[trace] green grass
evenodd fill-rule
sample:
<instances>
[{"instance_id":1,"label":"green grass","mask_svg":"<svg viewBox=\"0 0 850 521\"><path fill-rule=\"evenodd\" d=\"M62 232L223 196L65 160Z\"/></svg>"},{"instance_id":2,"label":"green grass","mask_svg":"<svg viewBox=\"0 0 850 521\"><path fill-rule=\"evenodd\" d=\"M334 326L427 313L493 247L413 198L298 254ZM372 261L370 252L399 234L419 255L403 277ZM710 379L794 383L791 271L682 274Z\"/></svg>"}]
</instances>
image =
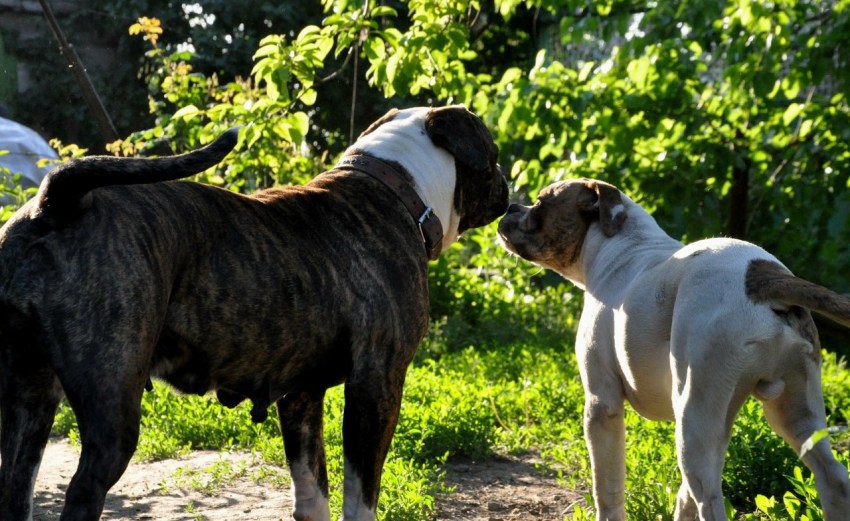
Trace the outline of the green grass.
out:
<instances>
[{"instance_id":1,"label":"green grass","mask_svg":"<svg viewBox=\"0 0 850 521\"><path fill-rule=\"evenodd\" d=\"M565 486L588 489L590 477L588 459L581 432L582 391L572 351L530 344L482 350L468 348L433 359L417 360L408 375L400 421L385 470L380 507L381 519L393 520L427 519L434 510L434 496L444 488L441 465L447 458L460 455L480 457L496 452L520 453L532 450L541 453L544 470L557 474ZM724 476L725 492L740 519L794 520L787 509L810 512L808 520L820 519L812 482L793 453L765 424L757 401L747 402L737 420ZM148 460L172 457L192 449L253 450L269 463L286 464L277 427L272 418L260 425L252 424L247 406L228 411L211 397L180 396L158 383L154 392L145 394L143 425L137 457ZM671 520L679 481L671 424L646 421L630 410L627 415L628 518ZM333 510L341 511L342 454L341 449L342 388L329 391L326 407L326 435ZM829 399L831 418L844 421L850 410L833 406L848 403L847 369L832 355L825 355L824 388L835 394ZM239 473L239 469L209 468L209 476L187 475L191 487L210 487ZM73 414L64 405L57 416L56 431L74 436ZM844 464L850 464L845 444L839 442L839 456Z\"/></svg>"}]
</instances>

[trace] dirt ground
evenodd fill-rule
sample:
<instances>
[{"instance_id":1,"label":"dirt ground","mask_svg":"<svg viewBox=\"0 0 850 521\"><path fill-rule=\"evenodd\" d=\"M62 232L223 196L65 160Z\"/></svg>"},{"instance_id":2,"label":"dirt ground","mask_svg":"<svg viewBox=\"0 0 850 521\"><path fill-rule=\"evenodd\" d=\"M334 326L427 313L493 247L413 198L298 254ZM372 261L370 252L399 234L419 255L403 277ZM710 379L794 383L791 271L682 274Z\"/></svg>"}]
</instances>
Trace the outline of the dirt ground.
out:
<instances>
[{"instance_id":1,"label":"dirt ground","mask_svg":"<svg viewBox=\"0 0 850 521\"><path fill-rule=\"evenodd\" d=\"M286 471L263 463L249 454L196 451L184 457L151 463L133 462L108 496L102 520L158 520L263 521L289 520L292 505L290 491L284 484ZM535 469L533 458L494 458L481 461L454 461L447 465L447 485L456 490L437 498L437 519L466 521L563 520L578 502L585 506L580 492L568 490ZM36 484L34 521L58 520L67 485L76 467L79 451L66 440L51 440L46 450Z\"/></svg>"}]
</instances>

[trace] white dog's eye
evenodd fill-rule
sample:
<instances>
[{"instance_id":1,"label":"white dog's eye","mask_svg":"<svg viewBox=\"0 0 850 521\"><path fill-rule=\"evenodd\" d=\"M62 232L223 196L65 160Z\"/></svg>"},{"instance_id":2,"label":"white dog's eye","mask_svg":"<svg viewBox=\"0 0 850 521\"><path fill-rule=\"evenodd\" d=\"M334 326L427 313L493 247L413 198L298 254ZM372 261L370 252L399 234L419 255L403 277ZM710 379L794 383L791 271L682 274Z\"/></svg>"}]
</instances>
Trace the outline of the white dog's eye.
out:
<instances>
[{"instance_id":1,"label":"white dog's eye","mask_svg":"<svg viewBox=\"0 0 850 521\"><path fill-rule=\"evenodd\" d=\"M542 220L541 217L538 204L536 204L520 219L519 227L523 232L528 233L536 232L539 228Z\"/></svg>"}]
</instances>

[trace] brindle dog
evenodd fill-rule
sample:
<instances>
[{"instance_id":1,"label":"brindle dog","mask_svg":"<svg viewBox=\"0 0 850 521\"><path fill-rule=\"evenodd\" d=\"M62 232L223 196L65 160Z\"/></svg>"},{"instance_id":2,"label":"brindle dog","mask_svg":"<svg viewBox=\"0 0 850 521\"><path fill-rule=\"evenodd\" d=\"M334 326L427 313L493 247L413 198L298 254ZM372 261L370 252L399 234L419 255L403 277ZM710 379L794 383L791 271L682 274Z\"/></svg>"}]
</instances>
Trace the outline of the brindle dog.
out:
<instances>
[{"instance_id":1,"label":"brindle dog","mask_svg":"<svg viewBox=\"0 0 850 521\"><path fill-rule=\"evenodd\" d=\"M0 520L30 520L35 477L59 401L66 396L78 419L82 444L80 463L67 492L61 520L94 520L100 517L107 491L121 477L135 449L139 433L141 397L151 377L159 377L183 392L201 394L215 389L224 405L233 406L246 397L254 402L253 419L261 421L268 405L275 402L295 493L294 519L329 520L328 488L322 432L324 390L344 382L344 520L374 519L382 468L398 418L405 372L428 325L428 262L465 230L489 223L507 211L509 190L497 162L497 148L480 119L461 106L393 111L370 127L345 154L343 166L322 174L306 185L269 189L248 197L198 183L177 180L216 165L237 143L233 130L203 149L180 156L149 159L94 157L73 161L52 171L34 197L0 231ZM365 171L362 165L379 158L397 187ZM423 215L412 215L403 194L422 199ZM436 222L437 239L427 230Z\"/></svg>"}]
</instances>

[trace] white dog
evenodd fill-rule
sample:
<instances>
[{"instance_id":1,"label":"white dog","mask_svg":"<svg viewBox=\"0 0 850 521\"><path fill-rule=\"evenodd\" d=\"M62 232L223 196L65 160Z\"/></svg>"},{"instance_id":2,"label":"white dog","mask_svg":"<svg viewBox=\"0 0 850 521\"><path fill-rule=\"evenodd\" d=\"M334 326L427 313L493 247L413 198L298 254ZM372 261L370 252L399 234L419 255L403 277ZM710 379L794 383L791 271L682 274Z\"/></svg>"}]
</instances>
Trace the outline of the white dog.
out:
<instances>
[{"instance_id":1,"label":"white dog","mask_svg":"<svg viewBox=\"0 0 850 521\"><path fill-rule=\"evenodd\" d=\"M610 184L585 179L558 183L544 189L534 207L512 205L498 227L500 239L510 252L561 274L585 291L584 308L578 328L576 351L586 395L584 425L592 466L594 495L598 520L625 520L624 497L625 467L624 400L649 419L675 420L677 453L683 482L678 492L675 520L726 520L721 489L721 475L732 423L744 400L752 394L762 401L767 421L797 452L814 432L827 427L820 380L821 346L809 309L850 327L850 299L793 276L776 258L753 244L731 239L708 239L686 246L668 236L648 213ZM823 439L801 457L814 475L827 521L850 520L850 483L847 469L834 459L828 440Z\"/></svg>"}]
</instances>

